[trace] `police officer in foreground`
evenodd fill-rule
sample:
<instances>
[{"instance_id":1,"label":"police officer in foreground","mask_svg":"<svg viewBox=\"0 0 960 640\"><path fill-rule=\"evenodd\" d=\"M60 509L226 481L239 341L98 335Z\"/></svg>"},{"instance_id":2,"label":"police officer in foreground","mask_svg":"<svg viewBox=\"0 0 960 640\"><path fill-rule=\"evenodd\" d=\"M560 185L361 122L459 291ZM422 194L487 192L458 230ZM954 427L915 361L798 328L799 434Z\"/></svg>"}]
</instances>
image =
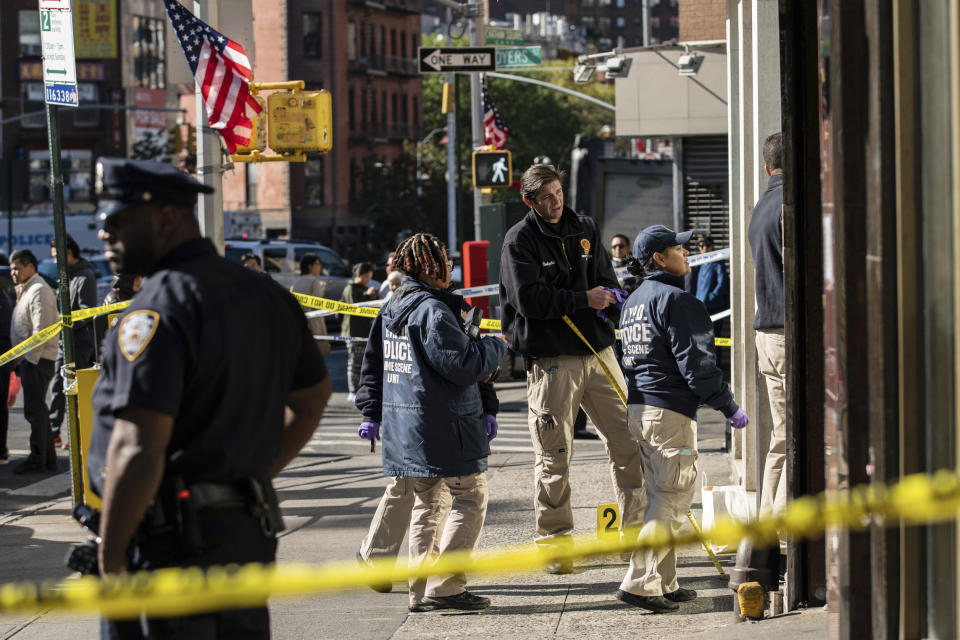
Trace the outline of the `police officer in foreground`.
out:
<instances>
[{"instance_id":1,"label":"police officer in foreground","mask_svg":"<svg viewBox=\"0 0 960 640\"><path fill-rule=\"evenodd\" d=\"M116 575L132 569L274 562L277 532L283 527L271 481L311 438L331 392L330 379L297 301L274 283L217 255L213 243L201 236L193 211L198 193L212 190L171 166L156 162L103 158L96 167L96 189L106 221L99 237L106 244L105 254L115 271L146 274L142 290L105 340L102 371L93 395L94 421L88 465L92 489L103 498L98 558L101 575ZM269 616L264 606L140 621L141 631L151 638L269 638ZM105 622L105 634L116 638L123 623Z\"/></svg>"},{"instance_id":2,"label":"police officer in foreground","mask_svg":"<svg viewBox=\"0 0 960 640\"><path fill-rule=\"evenodd\" d=\"M628 385L628 425L640 442L649 501L640 535L657 526L678 530L692 504L697 476L697 410L703 404L722 412L735 428L743 428L750 422L747 415L737 404L716 363L712 322L702 302L683 289L683 277L691 272L685 247L693 232L676 233L659 224L641 230L633 245L634 262L626 268L641 282L622 307L619 330L623 346L622 362ZM657 612L678 610L679 603L696 599L696 591L678 586L674 548L632 552L629 568L616 597L627 604Z\"/></svg>"}]
</instances>

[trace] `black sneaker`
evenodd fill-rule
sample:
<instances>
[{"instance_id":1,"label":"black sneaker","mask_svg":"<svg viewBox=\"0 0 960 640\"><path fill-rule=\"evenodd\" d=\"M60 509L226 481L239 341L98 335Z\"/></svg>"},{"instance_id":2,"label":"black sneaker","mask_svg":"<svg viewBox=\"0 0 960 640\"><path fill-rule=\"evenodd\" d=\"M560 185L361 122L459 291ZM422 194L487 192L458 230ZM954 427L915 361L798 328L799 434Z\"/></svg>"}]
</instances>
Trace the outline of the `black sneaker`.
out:
<instances>
[{"instance_id":1,"label":"black sneaker","mask_svg":"<svg viewBox=\"0 0 960 640\"><path fill-rule=\"evenodd\" d=\"M475 595L465 590L466 591L454 596L438 597L425 597L424 604L431 605L436 609L478 610L487 609L490 604L490 599L485 597Z\"/></svg>"},{"instance_id":2,"label":"black sneaker","mask_svg":"<svg viewBox=\"0 0 960 640\"><path fill-rule=\"evenodd\" d=\"M28 458L16 465L13 469L14 474L40 473L45 471L45 465L35 460L32 460Z\"/></svg>"},{"instance_id":3,"label":"black sneaker","mask_svg":"<svg viewBox=\"0 0 960 640\"><path fill-rule=\"evenodd\" d=\"M693 600L697 597L697 591L680 587L676 591L664 594L664 598L676 603L685 602Z\"/></svg>"},{"instance_id":4,"label":"black sneaker","mask_svg":"<svg viewBox=\"0 0 960 640\"><path fill-rule=\"evenodd\" d=\"M390 593L392 590L392 582L376 582L368 584L371 589L379 593ZM360 551L356 551L356 556L358 563L365 568L370 568L370 564L364 559ZM412 607L410 610L413 611Z\"/></svg>"},{"instance_id":5,"label":"black sneaker","mask_svg":"<svg viewBox=\"0 0 960 640\"><path fill-rule=\"evenodd\" d=\"M616 598L625 603L657 613L663 613L675 611L679 609L679 604L671 601L662 596L644 596L632 594L618 589L616 593Z\"/></svg>"}]
</instances>

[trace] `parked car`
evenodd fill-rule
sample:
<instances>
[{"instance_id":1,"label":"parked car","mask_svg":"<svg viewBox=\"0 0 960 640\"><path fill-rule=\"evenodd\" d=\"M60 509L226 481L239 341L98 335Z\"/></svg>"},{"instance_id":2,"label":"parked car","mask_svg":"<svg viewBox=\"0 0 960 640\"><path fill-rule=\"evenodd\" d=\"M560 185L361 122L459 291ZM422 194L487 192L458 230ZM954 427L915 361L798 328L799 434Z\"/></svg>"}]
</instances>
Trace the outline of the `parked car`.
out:
<instances>
[{"instance_id":1,"label":"parked car","mask_svg":"<svg viewBox=\"0 0 960 640\"><path fill-rule=\"evenodd\" d=\"M324 269L320 278L326 285L323 296L328 299L339 300L346 285L352 277L348 264L333 250L321 244L299 241L268 239L226 239L224 257L239 263L243 255L251 252L260 258L264 271L285 288L289 289L300 273L299 265L302 257L308 253L318 254ZM333 333L339 330L339 315L327 318L328 332Z\"/></svg>"}]
</instances>

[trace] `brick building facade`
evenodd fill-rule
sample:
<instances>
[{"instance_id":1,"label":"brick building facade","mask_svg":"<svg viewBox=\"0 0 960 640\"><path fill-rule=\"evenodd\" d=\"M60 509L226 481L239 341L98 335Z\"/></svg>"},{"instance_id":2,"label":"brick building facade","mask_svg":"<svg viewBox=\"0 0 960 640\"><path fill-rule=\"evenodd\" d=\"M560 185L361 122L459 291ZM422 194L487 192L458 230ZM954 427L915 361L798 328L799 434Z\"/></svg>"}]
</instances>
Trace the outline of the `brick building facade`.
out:
<instances>
[{"instance_id":1,"label":"brick building facade","mask_svg":"<svg viewBox=\"0 0 960 640\"><path fill-rule=\"evenodd\" d=\"M726 38L726 4L724 0L680 0L679 5L679 41L722 40Z\"/></svg>"}]
</instances>

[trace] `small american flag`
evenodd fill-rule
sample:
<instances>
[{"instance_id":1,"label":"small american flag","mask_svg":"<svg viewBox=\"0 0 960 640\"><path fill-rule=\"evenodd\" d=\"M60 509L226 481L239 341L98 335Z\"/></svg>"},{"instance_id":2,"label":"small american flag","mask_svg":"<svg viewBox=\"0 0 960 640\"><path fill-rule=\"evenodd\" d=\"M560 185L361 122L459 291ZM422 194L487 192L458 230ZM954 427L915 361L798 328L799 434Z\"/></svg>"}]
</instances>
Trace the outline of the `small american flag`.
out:
<instances>
[{"instance_id":1,"label":"small american flag","mask_svg":"<svg viewBox=\"0 0 960 640\"><path fill-rule=\"evenodd\" d=\"M506 126L503 121L488 92L485 79L481 79L483 107L483 118L486 143L493 145L498 149L502 149L505 145L508 131Z\"/></svg>"},{"instance_id":2,"label":"small american flag","mask_svg":"<svg viewBox=\"0 0 960 640\"><path fill-rule=\"evenodd\" d=\"M242 46L219 33L197 18L174 0L164 0L166 10L205 103L210 128L219 131L231 153L239 146L248 145L252 134L252 117L261 112L261 107L248 92L248 82L251 77L250 63Z\"/></svg>"}]
</instances>

